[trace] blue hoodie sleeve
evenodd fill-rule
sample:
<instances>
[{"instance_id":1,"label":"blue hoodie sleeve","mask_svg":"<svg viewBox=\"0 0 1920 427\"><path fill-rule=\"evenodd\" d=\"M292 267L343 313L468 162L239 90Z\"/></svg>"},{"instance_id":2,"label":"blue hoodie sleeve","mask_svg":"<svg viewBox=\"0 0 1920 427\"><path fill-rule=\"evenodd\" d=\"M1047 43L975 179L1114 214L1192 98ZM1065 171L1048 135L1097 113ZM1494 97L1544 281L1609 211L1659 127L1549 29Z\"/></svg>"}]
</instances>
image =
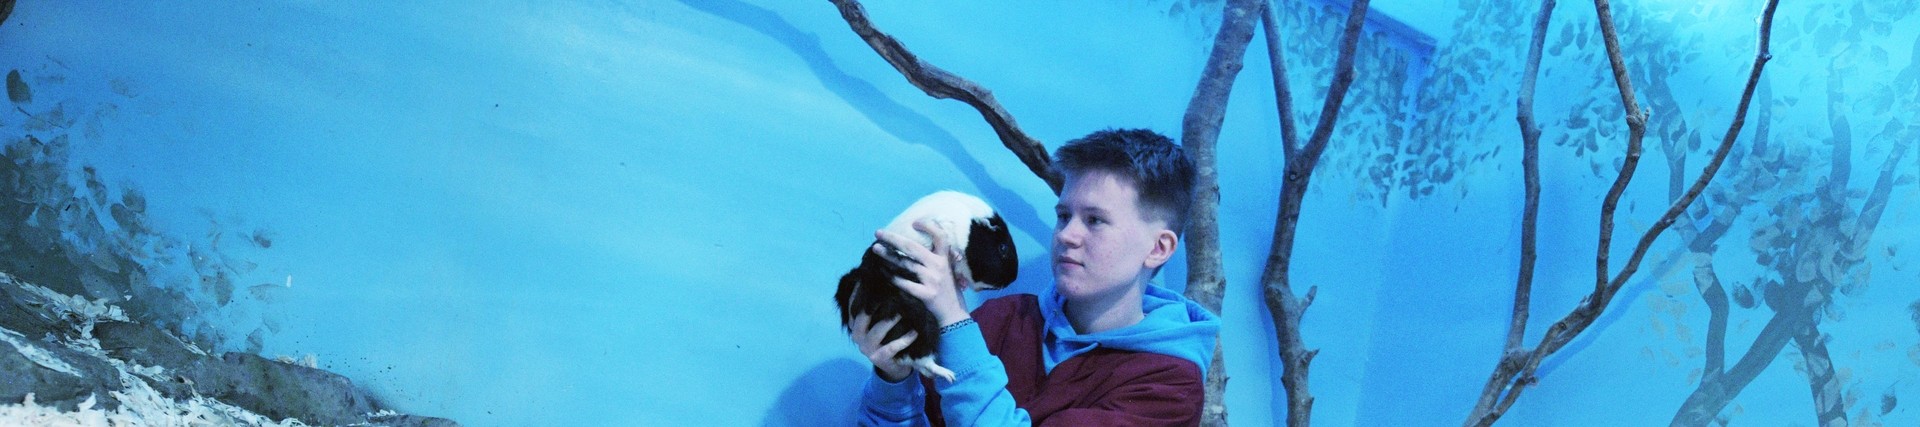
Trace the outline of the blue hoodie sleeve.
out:
<instances>
[{"instance_id":1,"label":"blue hoodie sleeve","mask_svg":"<svg viewBox=\"0 0 1920 427\"><path fill-rule=\"evenodd\" d=\"M1029 413L1017 407L1015 400L1007 389L1008 380L1003 363L989 351L978 324L970 322L966 326L945 333L937 348L938 362L955 373L955 380L951 382L940 379L935 380L941 399L943 414L950 425L973 426L1030 426L1032 422Z\"/></svg>"},{"instance_id":2,"label":"blue hoodie sleeve","mask_svg":"<svg viewBox=\"0 0 1920 427\"><path fill-rule=\"evenodd\" d=\"M869 376L863 391L861 409L858 415L858 426L911 426L920 427L929 425L924 409L926 399L921 383L916 375L911 375L899 382L888 382L875 373Z\"/></svg>"}]
</instances>

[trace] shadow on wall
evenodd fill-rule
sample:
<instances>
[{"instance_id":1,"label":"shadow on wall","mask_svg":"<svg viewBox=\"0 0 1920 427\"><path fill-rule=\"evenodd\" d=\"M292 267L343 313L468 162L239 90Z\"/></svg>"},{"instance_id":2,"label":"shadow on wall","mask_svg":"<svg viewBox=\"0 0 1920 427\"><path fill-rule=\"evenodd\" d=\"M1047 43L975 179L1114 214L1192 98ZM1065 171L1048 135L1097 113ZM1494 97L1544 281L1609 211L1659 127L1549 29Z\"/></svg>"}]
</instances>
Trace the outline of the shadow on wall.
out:
<instances>
[{"instance_id":1,"label":"shadow on wall","mask_svg":"<svg viewBox=\"0 0 1920 427\"><path fill-rule=\"evenodd\" d=\"M1002 215L1012 228L1022 231L1043 244L1051 243L1052 223L1044 219L1032 204L992 178L984 165L967 152L959 138L935 124L931 119L891 99L871 83L848 74L837 66L822 47L818 36L796 27L772 11L736 0L678 0L691 8L735 22L778 41L801 58L823 86L847 103L879 128L903 142L925 146L947 158ZM819 363L791 382L765 417L761 426L852 425L862 387L871 369L864 361L846 358L836 358ZM973 297L980 300L1016 293L1036 293L1051 284L1051 265L1046 255L1023 258L1018 281L1004 290L986 292ZM842 344L853 354L851 340Z\"/></svg>"},{"instance_id":2,"label":"shadow on wall","mask_svg":"<svg viewBox=\"0 0 1920 427\"><path fill-rule=\"evenodd\" d=\"M774 39L798 55L824 86L885 132L904 142L926 146L943 155L979 189L983 198L987 199L1013 228L1021 230L1039 242L1048 242L1051 235L1051 223L1044 220L1030 203L991 178L984 166L964 149L960 140L925 116L889 98L871 83L846 73L835 64L820 44L819 37L794 26L770 10L735 0L679 0L689 7L738 23ZM1030 183L1044 185L1043 181L1035 178ZM903 77L899 84L907 84Z\"/></svg>"},{"instance_id":3,"label":"shadow on wall","mask_svg":"<svg viewBox=\"0 0 1920 427\"><path fill-rule=\"evenodd\" d=\"M856 422L853 416L858 408L859 393L870 368L862 362L844 358L835 358L823 362L813 367L783 390L775 404L760 424L765 427L798 426L852 425Z\"/></svg>"}]
</instances>

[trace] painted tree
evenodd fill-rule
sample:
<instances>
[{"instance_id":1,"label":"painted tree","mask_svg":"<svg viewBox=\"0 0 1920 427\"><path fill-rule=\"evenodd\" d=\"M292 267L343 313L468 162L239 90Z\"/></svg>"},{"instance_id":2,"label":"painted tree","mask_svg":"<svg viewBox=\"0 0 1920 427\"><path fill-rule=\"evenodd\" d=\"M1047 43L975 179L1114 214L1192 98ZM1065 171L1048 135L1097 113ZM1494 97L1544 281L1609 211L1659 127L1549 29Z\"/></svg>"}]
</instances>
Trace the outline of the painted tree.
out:
<instances>
[{"instance_id":1,"label":"painted tree","mask_svg":"<svg viewBox=\"0 0 1920 427\"><path fill-rule=\"evenodd\" d=\"M1716 182L1705 195L1711 204L1695 207L1675 224L1683 244L1659 265L1676 264L1693 272L1686 281L1660 279L1662 292L1646 295L1655 320L1653 333L1679 340L1683 348L1676 352L1660 351L1670 362L1705 359L1687 375L1689 385L1698 387L1675 415L1675 425L1699 425L1735 415L1724 409L1748 383L1783 353L1793 359L1794 368L1808 377L1822 425L1847 419L1843 410L1858 401L1859 389L1846 383L1847 371L1833 363L1817 330L1821 318L1844 318L1839 298L1825 298L1823 306L1778 312L1760 322L1800 320L1814 327L1794 337L1778 326L1744 352L1727 356L1729 298L1740 309L1771 310L1763 305L1767 289L1782 290L1780 277L1793 277L1801 264L1772 265L1793 258L1837 272L1838 297L1856 294L1865 286L1869 266L1846 257L1814 263L1825 253L1845 253L1868 244L1853 237L1872 234L1871 208L1888 202L1867 197L1887 191L1847 189L1853 203L1805 196L1831 192L1813 186L1845 185L1845 178L1810 170L1821 161L1847 163L1854 129L1882 129L1862 153L1888 156L1882 174L1891 173L1912 136L1901 136L1904 106L1920 105L1914 86L1920 67L1893 72L1884 43L1898 23L1915 12L1912 3L1807 4L1783 23L1788 30L1775 43L1795 52L1813 51L1831 69L1802 76L1798 88L1826 88L1819 95L1790 92L1777 96L1761 81L1751 147L1738 150L1728 159L1729 176ZM1677 10L1646 4L1618 16L1621 26L1638 30L1619 34L1627 64L1644 76L1644 99L1654 113L1645 125L1664 153L1669 173L1668 200L1684 197L1688 154L1700 150L1704 132L1696 123L1721 119L1719 104L1681 99L1669 82L1696 80L1702 67L1712 65L1718 43L1702 39L1720 22L1739 18L1729 7L1688 7ZM1554 144L1588 158L1596 177L1622 160L1604 154L1617 151L1608 141L1618 132L1601 124L1620 120L1623 114L1592 96L1579 98L1556 124L1561 133ZM1764 255L1757 264L1773 276L1724 284L1713 260L1721 237L1744 228L1767 234L1752 239L1755 251L1781 252L1796 247L1835 247ZM1593 78L1589 94L1605 91L1607 75L1582 71L1581 65L1601 58L1600 51L1580 49L1597 30L1589 22L1562 25L1558 42L1547 47L1549 56L1565 56L1557 69L1565 79ZM1774 108L1788 108L1814 95L1828 98L1827 111L1795 114L1789 117L1833 117L1817 124L1776 131ZM1697 291L1707 309L1706 328L1688 327L1687 302L1673 297L1689 290ZM1825 142L1835 151L1826 156L1808 154L1803 146ZM1858 228L1851 232L1821 229L1839 228L1834 219ZM1775 134L1806 136L1772 143ZM1870 415L1862 407L1852 421L1863 422ZM1893 186L1913 178L1889 175ZM1806 211L1785 219L1773 212ZM1866 86L1841 89L1847 79ZM1833 215L1823 222L1807 211ZM1870 77L1895 74L1893 80ZM1644 354L1655 359L1651 345Z\"/></svg>"},{"instance_id":2,"label":"painted tree","mask_svg":"<svg viewBox=\"0 0 1920 427\"><path fill-rule=\"evenodd\" d=\"M1807 377L1818 425L1872 424L1875 414L1862 407L1849 421L1847 411L1859 398L1860 392L1846 383L1847 371L1837 366L1827 349L1831 336L1819 330L1822 322L1844 320L1846 310L1841 298L1860 295L1869 284L1871 265L1865 262L1877 228L1888 207L1893 187L1912 182L1914 176L1899 167L1920 137L1920 118L1909 109L1852 108L1858 102L1847 95L1859 92L1895 105L1920 105L1920 62L1911 62L1891 80L1865 80L1866 90L1848 88L1849 76L1881 71L1887 63L1874 60L1874 48L1848 49L1845 45L1861 45L1861 32L1873 31L1874 25L1844 25L1836 37L1805 40L1810 48L1832 50L1825 76L1826 174L1816 168L1822 156L1796 146L1774 143L1767 128L1758 130L1750 159L1731 183L1715 194L1727 208L1710 216L1710 223L1687 236L1694 282L1709 310L1704 371L1697 386L1674 415L1672 426L1700 426L1728 418L1725 408L1787 349L1795 370ZM1751 223L1750 251L1765 273L1745 284L1723 285L1712 263L1717 240L1738 222L1744 206L1760 210ZM1729 367L1724 349L1731 309L1771 311L1757 338ZM1870 186L1863 190L1852 186L1855 129L1861 123L1885 124L1868 137L1868 159L1884 154ZM1912 9L1870 14L1865 6L1823 10L1810 25L1841 26L1855 20L1884 24L1902 20ZM1770 121L1770 108L1763 104L1761 121Z\"/></svg>"}]
</instances>

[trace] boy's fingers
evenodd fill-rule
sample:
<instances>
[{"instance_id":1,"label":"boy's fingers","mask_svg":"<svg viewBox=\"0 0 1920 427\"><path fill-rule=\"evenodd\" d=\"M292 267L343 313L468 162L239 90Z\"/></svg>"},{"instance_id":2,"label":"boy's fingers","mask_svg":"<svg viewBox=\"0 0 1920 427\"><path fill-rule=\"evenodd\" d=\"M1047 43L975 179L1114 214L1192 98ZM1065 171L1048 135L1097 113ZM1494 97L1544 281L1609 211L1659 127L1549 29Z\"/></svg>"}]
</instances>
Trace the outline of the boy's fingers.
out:
<instances>
[{"instance_id":1,"label":"boy's fingers","mask_svg":"<svg viewBox=\"0 0 1920 427\"><path fill-rule=\"evenodd\" d=\"M885 357L891 359L917 339L917 332L910 332L893 341L888 343L882 350Z\"/></svg>"},{"instance_id":2,"label":"boy's fingers","mask_svg":"<svg viewBox=\"0 0 1920 427\"><path fill-rule=\"evenodd\" d=\"M944 255L946 251L946 245L943 238L943 234L938 226L928 220L923 219L914 223L914 228L925 233L931 237L931 250L933 254L940 255Z\"/></svg>"},{"instance_id":3,"label":"boy's fingers","mask_svg":"<svg viewBox=\"0 0 1920 427\"><path fill-rule=\"evenodd\" d=\"M854 334L864 334L868 329L869 323L871 319L869 315L865 313L860 313L854 317L850 327L850 332Z\"/></svg>"},{"instance_id":4,"label":"boy's fingers","mask_svg":"<svg viewBox=\"0 0 1920 427\"><path fill-rule=\"evenodd\" d=\"M868 341L874 343L879 343L883 342L886 335L901 319L897 316L890 318L882 321L874 325L868 332Z\"/></svg>"},{"instance_id":5,"label":"boy's fingers","mask_svg":"<svg viewBox=\"0 0 1920 427\"><path fill-rule=\"evenodd\" d=\"M892 280L893 284L900 289L917 298L923 298L927 285L900 277L894 277Z\"/></svg>"},{"instance_id":6,"label":"boy's fingers","mask_svg":"<svg viewBox=\"0 0 1920 427\"><path fill-rule=\"evenodd\" d=\"M904 252L895 250L886 243L876 243L870 248L870 252L891 264L896 268L905 269L909 269L920 264L919 260L913 257L909 256Z\"/></svg>"},{"instance_id":7,"label":"boy's fingers","mask_svg":"<svg viewBox=\"0 0 1920 427\"><path fill-rule=\"evenodd\" d=\"M932 253L925 246L914 240L887 230L876 230L876 237L887 246L891 246L894 250L917 263L929 258L926 256Z\"/></svg>"}]
</instances>

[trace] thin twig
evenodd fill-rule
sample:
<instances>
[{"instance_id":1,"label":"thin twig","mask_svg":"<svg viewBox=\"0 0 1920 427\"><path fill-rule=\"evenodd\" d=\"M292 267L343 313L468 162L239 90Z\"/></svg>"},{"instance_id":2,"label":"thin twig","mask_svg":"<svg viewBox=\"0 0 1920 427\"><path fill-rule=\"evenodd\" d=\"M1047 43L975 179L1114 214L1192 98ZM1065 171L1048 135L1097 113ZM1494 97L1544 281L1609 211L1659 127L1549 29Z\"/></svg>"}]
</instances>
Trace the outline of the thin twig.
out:
<instances>
[{"instance_id":1,"label":"thin twig","mask_svg":"<svg viewBox=\"0 0 1920 427\"><path fill-rule=\"evenodd\" d=\"M1030 170L1047 183L1054 193L1058 194L1062 190L1063 178L1052 166L1050 157L1043 144L1026 134L1017 124L1014 119L995 99L990 91L974 83L921 60L893 37L874 28L857 0L829 0L837 6L844 19L862 39L915 86L934 98L960 100L975 108L990 125L1007 148L1015 153Z\"/></svg>"}]
</instances>

